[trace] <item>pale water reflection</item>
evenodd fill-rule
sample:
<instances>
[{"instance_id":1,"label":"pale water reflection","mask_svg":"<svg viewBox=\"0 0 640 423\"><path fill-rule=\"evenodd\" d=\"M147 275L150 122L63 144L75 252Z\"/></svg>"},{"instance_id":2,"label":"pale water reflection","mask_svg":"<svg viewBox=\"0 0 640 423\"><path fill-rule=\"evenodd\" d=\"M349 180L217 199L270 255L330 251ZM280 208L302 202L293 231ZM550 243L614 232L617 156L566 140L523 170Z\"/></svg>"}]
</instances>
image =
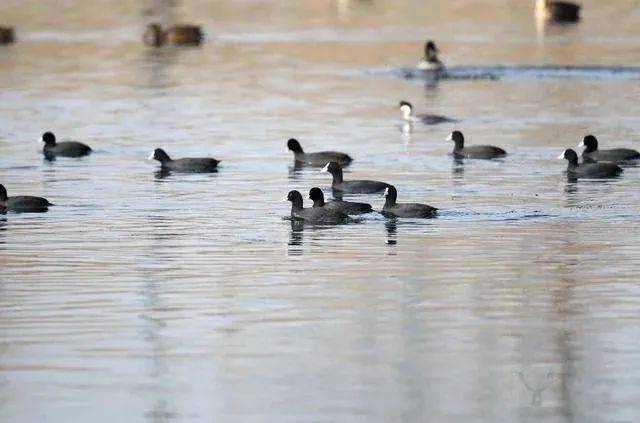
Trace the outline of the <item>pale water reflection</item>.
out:
<instances>
[{"instance_id":1,"label":"pale water reflection","mask_svg":"<svg viewBox=\"0 0 640 423\"><path fill-rule=\"evenodd\" d=\"M533 2L437 1L428 8L418 1L246 1L44 2L10 0L0 3L0 17L17 28L18 43L0 49L0 180L12 193L44 196L57 205L45 214L0 214L0 421L311 421L315 422L358 421L638 421L640 396L639 331L640 290L639 167L625 166L623 177L605 181L566 181L566 162L554 158L592 132L611 147L638 148L640 84L630 73L535 75L537 67L593 66L636 70L640 65L638 12L635 1L584 1L584 20L575 26L548 28L541 39L533 19ZM295 168L285 140L296 136L308 150L338 149L355 157L344 178L385 180L397 186L403 201L428 203L442 209L437 220L385 219L375 214L335 227L303 226L287 220L290 204L281 201L288 191L321 187L330 199L330 179L317 168ZM501 70L507 78L426 81L402 78L401 70L417 63L425 37L437 39L442 58L451 68ZM151 50L139 41L146 24L150 21L202 23L208 40L201 48ZM210 156L222 160L218 174L158 174L158 165L144 160L158 146L180 157ZM44 161L35 141L46 129L88 143L95 153L80 160ZM447 136L453 129L462 129L469 143L502 145L510 154L503 160L454 162ZM417 110L459 118L460 122L427 127L417 122L406 131L396 107L400 99L411 101ZM383 196L349 196L382 208ZM510 72L524 66L537 66L515 76Z\"/></svg>"}]
</instances>

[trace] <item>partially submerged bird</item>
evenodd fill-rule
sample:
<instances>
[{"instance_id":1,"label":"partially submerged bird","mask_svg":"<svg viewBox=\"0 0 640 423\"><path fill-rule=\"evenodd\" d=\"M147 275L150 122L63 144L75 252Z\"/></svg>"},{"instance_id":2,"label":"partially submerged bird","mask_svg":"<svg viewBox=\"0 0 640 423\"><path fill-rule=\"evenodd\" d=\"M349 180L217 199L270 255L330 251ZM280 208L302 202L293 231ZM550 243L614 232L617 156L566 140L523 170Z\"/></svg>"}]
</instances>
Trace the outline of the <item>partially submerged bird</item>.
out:
<instances>
[{"instance_id":1,"label":"partially submerged bird","mask_svg":"<svg viewBox=\"0 0 640 423\"><path fill-rule=\"evenodd\" d=\"M289 201L292 203L291 208L291 216L292 220L301 220L307 223L322 224L335 224L344 223L348 220L348 216L344 213L334 210L322 207L306 208L303 207L303 198L299 191L293 190L289 192L285 201Z\"/></svg>"},{"instance_id":2,"label":"partially submerged bird","mask_svg":"<svg viewBox=\"0 0 640 423\"><path fill-rule=\"evenodd\" d=\"M45 132L39 141L44 142L43 153L47 159L55 159L55 157L71 157L75 158L85 156L91 153L92 149L88 145L74 141L67 141L57 142L55 135L51 132Z\"/></svg>"},{"instance_id":3,"label":"partially submerged bird","mask_svg":"<svg viewBox=\"0 0 640 423\"><path fill-rule=\"evenodd\" d=\"M425 204L415 203L397 203L397 191L394 186L390 186L385 189L384 195L386 198L384 206L382 210L382 214L392 217L421 218L429 218L436 217L438 209Z\"/></svg>"},{"instance_id":4,"label":"partially submerged bird","mask_svg":"<svg viewBox=\"0 0 640 423\"><path fill-rule=\"evenodd\" d=\"M200 26L188 25L175 25L163 30L160 24L156 23L152 23L148 25L143 37L144 43L151 46L158 47L168 44L171 45L200 45L204 38L203 32Z\"/></svg>"},{"instance_id":5,"label":"partially submerged bird","mask_svg":"<svg viewBox=\"0 0 640 423\"><path fill-rule=\"evenodd\" d=\"M287 148L294 153L294 160L299 163L312 166L323 166L330 161L334 161L338 163L342 166L347 166L354 160L347 154L335 151L326 151L307 153L304 152L299 142L295 139L292 138L287 141Z\"/></svg>"},{"instance_id":6,"label":"partially submerged bird","mask_svg":"<svg viewBox=\"0 0 640 423\"><path fill-rule=\"evenodd\" d=\"M581 6L575 3L565 1L547 0L536 0L536 13L538 16L548 20L561 23L576 22L580 20L580 12Z\"/></svg>"},{"instance_id":7,"label":"partially submerged bird","mask_svg":"<svg viewBox=\"0 0 640 423\"><path fill-rule=\"evenodd\" d=\"M12 27L8 27L0 26L0 44L9 44L15 42L15 33L13 28Z\"/></svg>"},{"instance_id":8,"label":"partially submerged bird","mask_svg":"<svg viewBox=\"0 0 640 423\"><path fill-rule=\"evenodd\" d=\"M568 161L567 174L568 177L573 179L582 178L612 178L620 175L624 170L614 163L605 162L593 163L578 163L578 155L573 149L566 149L557 159L565 159Z\"/></svg>"},{"instance_id":9,"label":"partially submerged bird","mask_svg":"<svg viewBox=\"0 0 640 423\"><path fill-rule=\"evenodd\" d=\"M618 163L622 163L631 161L640 160L640 152L632 149L623 148L607 149L598 149L598 141L594 135L587 135L577 147L585 147L582 153L582 157L585 162L590 161L604 161Z\"/></svg>"},{"instance_id":10,"label":"partially submerged bird","mask_svg":"<svg viewBox=\"0 0 640 423\"><path fill-rule=\"evenodd\" d=\"M49 206L54 205L44 198L33 196L16 196L8 197L7 191L4 185L0 184L0 210L4 211L23 212L46 212Z\"/></svg>"},{"instance_id":11,"label":"partially submerged bird","mask_svg":"<svg viewBox=\"0 0 640 423\"><path fill-rule=\"evenodd\" d=\"M193 173L198 173L217 172L217 166L220 161L213 158L191 158L171 159L167 153L162 148L156 148L147 159L150 160L155 159L161 163L162 170L171 171Z\"/></svg>"},{"instance_id":12,"label":"partially submerged bird","mask_svg":"<svg viewBox=\"0 0 640 423\"><path fill-rule=\"evenodd\" d=\"M413 115L413 107L411 103L407 101L401 100L398 106L401 111L403 115L403 120L410 122L419 121L427 125L434 125L442 123L451 122L455 122L455 120L445 116L428 114L423 114Z\"/></svg>"},{"instance_id":13,"label":"partially submerged bird","mask_svg":"<svg viewBox=\"0 0 640 423\"><path fill-rule=\"evenodd\" d=\"M447 139L447 141L452 141L455 143L453 151L453 156L456 158L490 159L502 157L506 155L506 151L501 148L489 145L481 145L465 147L464 144L464 137L462 133L456 130L451 133Z\"/></svg>"},{"instance_id":14,"label":"partially submerged bird","mask_svg":"<svg viewBox=\"0 0 640 423\"><path fill-rule=\"evenodd\" d=\"M320 188L314 187L310 189L308 198L314 202L313 207L316 208L323 208L340 212L349 215L355 215L373 212L371 205L366 203L352 202L339 200L335 200L325 203L323 191Z\"/></svg>"},{"instance_id":15,"label":"partially submerged bird","mask_svg":"<svg viewBox=\"0 0 640 423\"><path fill-rule=\"evenodd\" d=\"M425 44L424 51L424 56L417 66L418 69L430 71L440 71L444 69L444 65L440 60L437 55L439 52L435 44L432 40L428 40Z\"/></svg>"},{"instance_id":16,"label":"partially submerged bird","mask_svg":"<svg viewBox=\"0 0 640 423\"><path fill-rule=\"evenodd\" d=\"M382 191L391 185L384 182L369 180L361 180L343 181L343 174L341 166L336 162L330 162L320 171L329 173L333 176L332 187L333 190L341 193L354 194L370 194Z\"/></svg>"}]
</instances>

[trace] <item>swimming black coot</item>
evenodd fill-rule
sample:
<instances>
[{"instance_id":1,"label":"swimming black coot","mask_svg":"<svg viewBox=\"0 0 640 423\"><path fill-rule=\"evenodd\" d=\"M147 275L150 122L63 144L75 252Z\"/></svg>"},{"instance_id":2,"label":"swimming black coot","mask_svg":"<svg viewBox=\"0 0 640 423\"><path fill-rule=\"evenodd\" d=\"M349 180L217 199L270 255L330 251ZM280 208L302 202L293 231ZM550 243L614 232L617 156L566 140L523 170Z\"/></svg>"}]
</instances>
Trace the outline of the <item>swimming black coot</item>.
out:
<instances>
[{"instance_id":1,"label":"swimming black coot","mask_svg":"<svg viewBox=\"0 0 640 423\"><path fill-rule=\"evenodd\" d=\"M310 189L309 194L309 198L314 202L313 207L316 208L320 207L340 212L349 215L355 215L373 212L371 205L366 203L352 202L339 200L335 200L325 203L323 191L319 188L315 187Z\"/></svg>"},{"instance_id":2,"label":"swimming black coot","mask_svg":"<svg viewBox=\"0 0 640 423\"><path fill-rule=\"evenodd\" d=\"M640 159L640 152L632 149L623 148L609 149L598 149L598 141L594 135L587 135L577 147L585 147L582 153L583 160L588 161L604 161L618 163L632 161Z\"/></svg>"},{"instance_id":3,"label":"swimming black coot","mask_svg":"<svg viewBox=\"0 0 640 423\"><path fill-rule=\"evenodd\" d=\"M65 157L71 157L75 158L85 156L91 153L92 150L89 146L79 142L73 141L67 141L57 142L55 135L51 132L45 132L42 136L40 141L44 143L43 152L46 158Z\"/></svg>"},{"instance_id":4,"label":"swimming black coot","mask_svg":"<svg viewBox=\"0 0 640 423\"><path fill-rule=\"evenodd\" d=\"M382 213L385 215L393 217L418 218L431 218L436 216L438 209L425 204L413 203L397 203L397 191L394 186L390 186L386 189L384 194L386 198Z\"/></svg>"},{"instance_id":5,"label":"swimming black coot","mask_svg":"<svg viewBox=\"0 0 640 423\"><path fill-rule=\"evenodd\" d=\"M292 138L288 140L287 145L288 149L293 152L295 161L304 164L314 166L323 166L330 161L334 161L338 163L342 166L347 166L352 162L352 158L347 154L341 152L331 151L327 151L307 153L304 152L300 144L297 140Z\"/></svg>"},{"instance_id":6,"label":"swimming black coot","mask_svg":"<svg viewBox=\"0 0 640 423\"><path fill-rule=\"evenodd\" d=\"M335 210L328 209L323 207L319 208L303 208L303 198L299 191L293 190L289 192L285 201L289 201L292 203L291 210L291 218L295 220L302 220L307 223L326 224L335 224L347 222L348 216L345 214Z\"/></svg>"},{"instance_id":7,"label":"swimming black coot","mask_svg":"<svg viewBox=\"0 0 640 423\"><path fill-rule=\"evenodd\" d=\"M163 170L182 172L204 173L209 172L216 172L219 161L213 158L193 158L171 159L165 151L160 148L156 148L147 159L150 160L154 159L160 162Z\"/></svg>"},{"instance_id":8,"label":"swimming black coot","mask_svg":"<svg viewBox=\"0 0 640 423\"><path fill-rule=\"evenodd\" d=\"M4 185L0 184L0 207L3 211L24 212L46 212L49 206L54 205L44 198L33 196L16 196L8 197L6 189Z\"/></svg>"},{"instance_id":9,"label":"swimming black coot","mask_svg":"<svg viewBox=\"0 0 640 423\"><path fill-rule=\"evenodd\" d=\"M447 139L448 141L452 141L455 143L453 151L454 158L492 159L502 157L506 155L506 151L501 148L489 145L483 145L464 147L464 138L462 133L456 130L451 133Z\"/></svg>"},{"instance_id":10,"label":"swimming black coot","mask_svg":"<svg viewBox=\"0 0 640 423\"><path fill-rule=\"evenodd\" d=\"M361 180L343 181L343 174L341 166L336 162L331 161L322 170L322 172L327 172L331 174L333 178L332 185L332 189L341 193L364 194L370 194L382 191L390 185L384 182L369 180Z\"/></svg>"},{"instance_id":11,"label":"swimming black coot","mask_svg":"<svg viewBox=\"0 0 640 423\"><path fill-rule=\"evenodd\" d=\"M613 163L604 162L594 163L578 163L578 155L573 149L566 149L557 159L565 159L568 161L567 174L570 178L612 178L619 175L624 171L620 167Z\"/></svg>"}]
</instances>

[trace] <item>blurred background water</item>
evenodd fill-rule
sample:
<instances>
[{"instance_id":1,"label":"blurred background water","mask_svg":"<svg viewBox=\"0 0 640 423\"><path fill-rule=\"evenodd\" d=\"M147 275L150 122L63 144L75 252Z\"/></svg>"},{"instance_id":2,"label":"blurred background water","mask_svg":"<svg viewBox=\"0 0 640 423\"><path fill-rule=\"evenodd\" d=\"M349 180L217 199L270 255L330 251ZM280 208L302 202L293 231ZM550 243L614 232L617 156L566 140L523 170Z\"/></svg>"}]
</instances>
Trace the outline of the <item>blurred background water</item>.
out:
<instances>
[{"instance_id":1,"label":"blurred background water","mask_svg":"<svg viewBox=\"0 0 640 423\"><path fill-rule=\"evenodd\" d=\"M558 154L593 132L604 147L638 147L640 85L637 78L617 78L606 72L599 78L518 78L444 81L428 86L420 79L403 80L396 71L417 64L425 38L435 39L448 66L541 65L640 66L640 8L637 0L583 1L583 21L571 26L539 26L533 20L533 2L476 0L198 1L60 1L4 0L0 5L1 23L16 26L18 43L0 48L0 180L11 194L43 195L57 205L45 214L10 214L0 218L0 415L2 421L240 421L244 422L429 421L638 421L640 417L639 306L640 234L638 213L640 169L629 166L617 181L568 183ZM290 189L329 188L330 178L316 169L293 170L285 139L296 136L307 150L341 149L356 158L345 177L380 179L397 185L400 201L424 202L442 208L439 219L389 221L372 215L354 224L328 228L294 227L286 219L290 204L280 201ZM503 160L453 163L446 137L455 125L415 126L405 135L396 105L401 98L413 102L417 111L455 116L469 143L499 144L512 154ZM149 21L202 24L208 40L201 48L148 48L139 41ZM155 146L176 157L211 156L222 160L219 174L159 176L157 163L144 160ZM90 144L96 152L85 158L44 161L36 141L45 130ZM356 196L380 209L382 197Z\"/></svg>"}]
</instances>

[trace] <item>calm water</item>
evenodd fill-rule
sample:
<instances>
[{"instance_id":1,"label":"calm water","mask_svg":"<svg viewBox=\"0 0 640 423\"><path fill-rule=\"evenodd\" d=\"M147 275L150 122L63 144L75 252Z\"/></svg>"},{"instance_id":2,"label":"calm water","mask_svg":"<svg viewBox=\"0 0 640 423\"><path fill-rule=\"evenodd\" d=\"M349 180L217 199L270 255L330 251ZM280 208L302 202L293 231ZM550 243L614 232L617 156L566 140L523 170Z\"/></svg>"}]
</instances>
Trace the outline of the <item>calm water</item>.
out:
<instances>
[{"instance_id":1,"label":"calm water","mask_svg":"<svg viewBox=\"0 0 640 423\"><path fill-rule=\"evenodd\" d=\"M635 0L584 1L584 21L573 27L536 28L529 1L436 1L428 8L420 1L145 1L2 1L1 20L17 27L19 44L0 48L0 180L12 194L43 195L58 205L45 214L10 214L0 218L0 421L236 421L240 422L435 421L638 421L640 417L640 265L639 168L628 168L617 181L567 183L558 154L592 131L605 146L640 147L640 85L635 77L538 77L530 75L499 80L445 81L427 88L421 79L404 80L393 71L416 64L426 36L434 37L450 66L543 65L640 66L640 8ZM399 187L399 201L421 201L443 209L438 220L391 222L373 214L354 224L330 228L291 228L288 203L280 201L290 189L329 188L330 179L315 168L294 172L285 141L296 136L307 150L339 149L356 158L345 177L382 179ZM502 161L453 163L446 137L454 126L415 127L405 135L395 105L401 99L412 100L417 110L457 117L469 143L494 143L513 153ZM202 23L209 38L203 48L149 50L139 42L143 26L150 21ZM157 163L144 160L155 146L174 156L212 156L222 160L219 174L157 176ZM89 143L96 153L80 160L43 161L36 141L44 130ZM380 209L382 197L357 196Z\"/></svg>"}]
</instances>

